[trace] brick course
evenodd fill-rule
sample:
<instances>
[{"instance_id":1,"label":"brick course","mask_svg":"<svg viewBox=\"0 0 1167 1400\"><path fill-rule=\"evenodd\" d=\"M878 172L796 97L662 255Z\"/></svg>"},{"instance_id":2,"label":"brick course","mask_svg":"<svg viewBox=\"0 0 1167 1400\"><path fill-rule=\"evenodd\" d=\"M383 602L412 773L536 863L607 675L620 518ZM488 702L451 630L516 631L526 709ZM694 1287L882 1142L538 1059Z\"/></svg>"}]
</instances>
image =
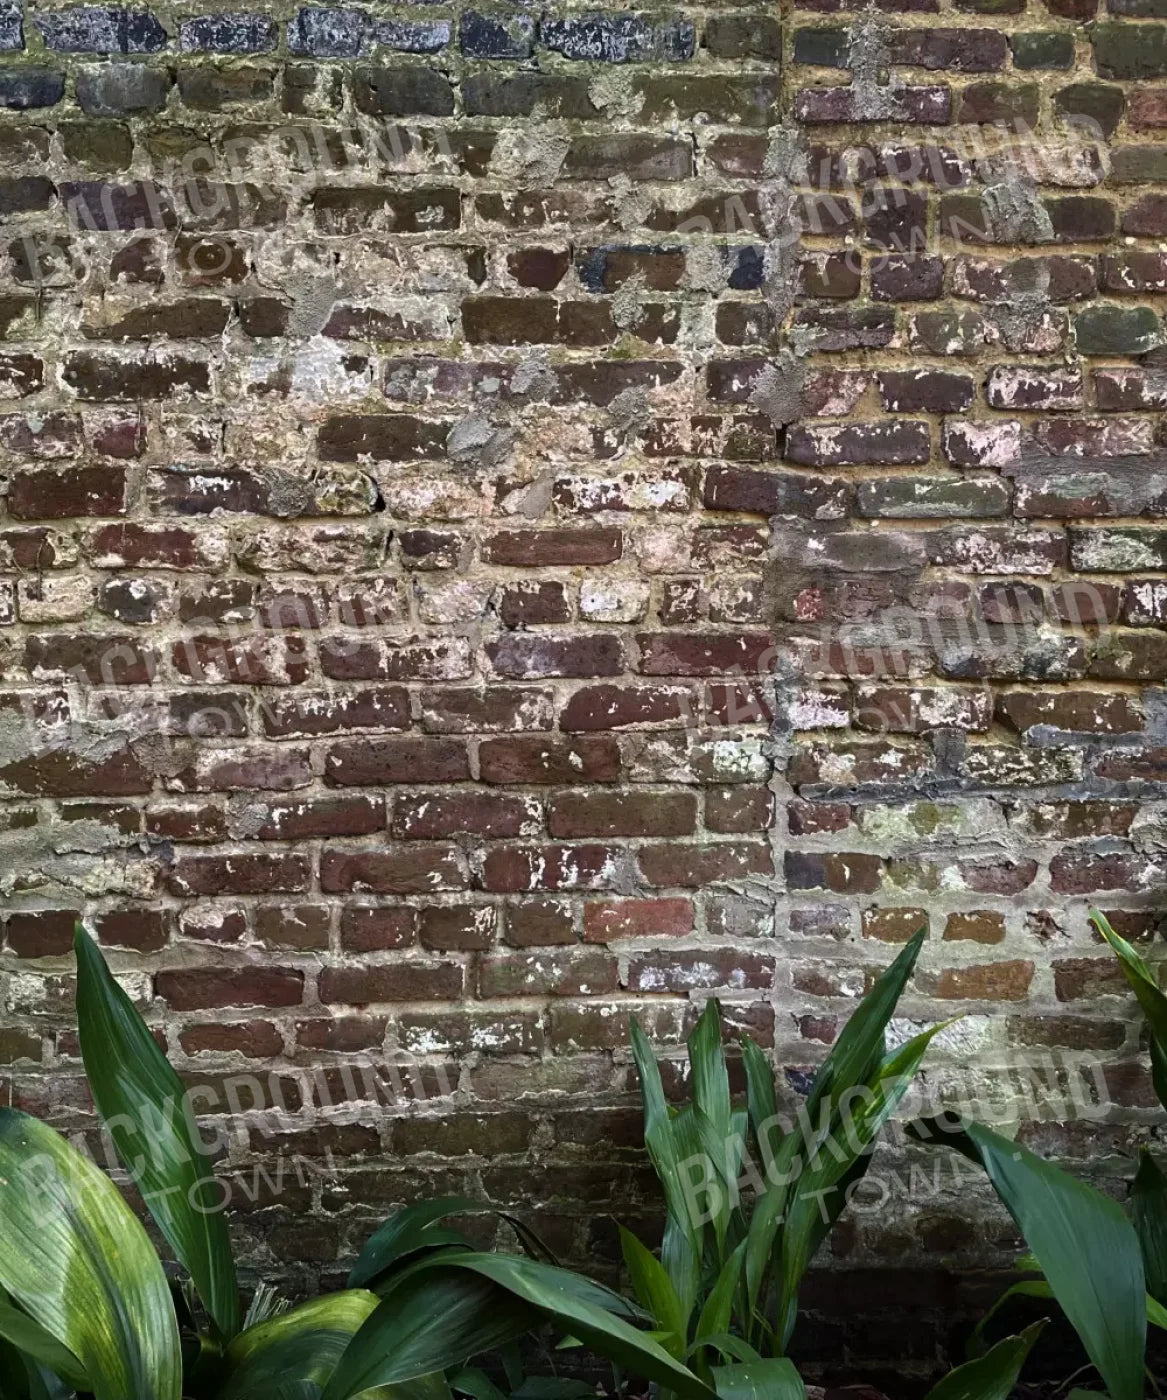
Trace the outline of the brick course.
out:
<instances>
[{"instance_id":1,"label":"brick course","mask_svg":"<svg viewBox=\"0 0 1167 1400\"><path fill-rule=\"evenodd\" d=\"M0 7L0 203L4 240L0 367L0 799L4 1094L70 1128L88 1126L69 1008L71 921L86 916L191 1083L251 1126L227 1144L239 1228L253 1271L307 1286L335 1271L386 1206L426 1192L468 1191L523 1208L565 1254L614 1261L610 1215L642 1224L657 1199L635 1147L628 1015L674 1045L709 990L787 1066L793 1095L892 946L926 922L932 934L905 1015L970 1014L935 1054L938 1080L967 1090L1007 1081L1011 1056L1087 1051L1109 1061L1113 1147L1139 1133L1138 1032L1084 916L1095 899L1127 936L1156 937L1165 870L1161 785L1167 773L1166 401L1167 26L1127 0L892 0L861 13L840 0L767 7L512 13L445 3L399 17L356 6L197 13L111 5ZM999 1217L963 1188L919 1214L903 1203L850 1221L831 1260L913 1301L900 1267L998 1260ZM809 1361L903 1362L902 1347L840 1306L839 1282L803 1341ZM246 1173L281 1150L331 1161L331 1173L249 1194ZM943 1283L914 1360L928 1370L962 1301ZM1090 1151L1073 1131L1030 1125L1045 1151Z\"/></svg>"}]
</instances>

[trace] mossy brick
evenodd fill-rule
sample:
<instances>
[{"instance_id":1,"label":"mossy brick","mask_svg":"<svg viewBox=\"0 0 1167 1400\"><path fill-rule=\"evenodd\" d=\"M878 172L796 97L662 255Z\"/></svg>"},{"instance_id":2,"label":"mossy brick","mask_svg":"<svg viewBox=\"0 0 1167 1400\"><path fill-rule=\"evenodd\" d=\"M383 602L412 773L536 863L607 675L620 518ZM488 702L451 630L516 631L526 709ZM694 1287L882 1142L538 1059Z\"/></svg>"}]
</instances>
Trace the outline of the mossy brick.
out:
<instances>
[{"instance_id":1,"label":"mossy brick","mask_svg":"<svg viewBox=\"0 0 1167 1400\"><path fill-rule=\"evenodd\" d=\"M593 120L599 115L589 93L589 78L585 75L523 71L496 70L473 73L463 78L461 85L463 104L468 115L495 117L531 116L538 107L550 117Z\"/></svg>"},{"instance_id":2,"label":"mossy brick","mask_svg":"<svg viewBox=\"0 0 1167 1400\"><path fill-rule=\"evenodd\" d=\"M1167 0L1107 0L1107 9L1110 14L1132 18L1167 18Z\"/></svg>"},{"instance_id":3,"label":"mossy brick","mask_svg":"<svg viewBox=\"0 0 1167 1400\"><path fill-rule=\"evenodd\" d=\"M1043 200L1043 208L1048 216L1054 237L1060 242L1104 241L1110 238L1116 229L1116 214L1112 202L1100 196L1070 195Z\"/></svg>"},{"instance_id":4,"label":"mossy brick","mask_svg":"<svg viewBox=\"0 0 1167 1400\"><path fill-rule=\"evenodd\" d=\"M358 111L370 116L406 116L413 115L450 116L454 110L454 90L448 78L428 65L418 63L393 66L368 66L358 69L353 76L353 95Z\"/></svg>"},{"instance_id":5,"label":"mossy brick","mask_svg":"<svg viewBox=\"0 0 1167 1400\"><path fill-rule=\"evenodd\" d=\"M1099 304L1080 311L1073 318L1075 339L1079 352L1087 354L1143 355L1163 342L1163 329L1160 317L1149 306L1126 307L1115 305Z\"/></svg>"},{"instance_id":6,"label":"mossy brick","mask_svg":"<svg viewBox=\"0 0 1167 1400\"><path fill-rule=\"evenodd\" d=\"M910 476L866 479L856 489L856 503L860 515L876 518L984 518L1001 517L1008 514L1011 496L1008 484L995 477L972 479Z\"/></svg>"},{"instance_id":7,"label":"mossy brick","mask_svg":"<svg viewBox=\"0 0 1167 1400\"><path fill-rule=\"evenodd\" d=\"M761 74L750 76L700 77L679 73L675 75L647 76L637 82L637 96L644 101L639 117L648 123L690 121L702 118L720 124L766 127L771 123L779 99L781 84L777 75Z\"/></svg>"},{"instance_id":8,"label":"mossy brick","mask_svg":"<svg viewBox=\"0 0 1167 1400\"><path fill-rule=\"evenodd\" d=\"M94 120L61 123L57 128L66 160L96 172L113 173L129 169L133 154L133 141L128 125L119 122Z\"/></svg>"},{"instance_id":9,"label":"mossy brick","mask_svg":"<svg viewBox=\"0 0 1167 1400\"><path fill-rule=\"evenodd\" d=\"M1167 145L1147 145L1116 146L1110 150L1110 182L1122 184L1167 183Z\"/></svg>"},{"instance_id":10,"label":"mossy brick","mask_svg":"<svg viewBox=\"0 0 1167 1400\"><path fill-rule=\"evenodd\" d=\"M1040 100L1040 90L1037 84L1010 84L1002 82L982 82L968 85L960 94L956 118L957 122L1012 127L1022 126L1032 128L1037 125Z\"/></svg>"},{"instance_id":11,"label":"mossy brick","mask_svg":"<svg viewBox=\"0 0 1167 1400\"><path fill-rule=\"evenodd\" d=\"M90 116L118 116L133 113L153 114L161 111L166 104L173 78L167 69L136 63L111 63L98 67L85 69L76 74L75 85L77 100L83 111Z\"/></svg>"},{"instance_id":12,"label":"mossy brick","mask_svg":"<svg viewBox=\"0 0 1167 1400\"><path fill-rule=\"evenodd\" d=\"M1026 70L1040 69L1059 70L1069 69L1073 66L1075 51L1073 35L1055 31L1023 31L1010 36L1015 67Z\"/></svg>"},{"instance_id":13,"label":"mossy brick","mask_svg":"<svg viewBox=\"0 0 1167 1400\"><path fill-rule=\"evenodd\" d=\"M237 13L219 12L193 16L182 21L179 28L179 49L185 52L206 52L230 54L252 54L269 52L275 48L278 38L277 23L269 16L259 13Z\"/></svg>"},{"instance_id":14,"label":"mossy brick","mask_svg":"<svg viewBox=\"0 0 1167 1400\"><path fill-rule=\"evenodd\" d=\"M703 38L703 45L712 57L727 59L756 59L777 60L781 59L782 41L781 27L778 18L763 14L728 14L711 14L706 23Z\"/></svg>"},{"instance_id":15,"label":"mossy brick","mask_svg":"<svg viewBox=\"0 0 1167 1400\"><path fill-rule=\"evenodd\" d=\"M1167 76L1167 25L1149 24L1133 24L1107 21L1095 24L1090 33L1098 73L1103 77L1119 79L1137 79Z\"/></svg>"},{"instance_id":16,"label":"mossy brick","mask_svg":"<svg viewBox=\"0 0 1167 1400\"><path fill-rule=\"evenodd\" d=\"M184 105L197 111L214 112L237 105L268 101L275 95L275 68L246 64L220 67L211 63L179 67L177 78L180 99Z\"/></svg>"},{"instance_id":17,"label":"mossy brick","mask_svg":"<svg viewBox=\"0 0 1167 1400\"><path fill-rule=\"evenodd\" d=\"M56 190L52 181L44 176L19 176L11 178L0 178L0 215L6 216L47 210L56 198Z\"/></svg>"},{"instance_id":18,"label":"mossy brick","mask_svg":"<svg viewBox=\"0 0 1167 1400\"><path fill-rule=\"evenodd\" d=\"M20 111L53 106L63 98L65 91L65 74L59 70L41 66L0 68L0 107Z\"/></svg>"},{"instance_id":19,"label":"mossy brick","mask_svg":"<svg viewBox=\"0 0 1167 1400\"><path fill-rule=\"evenodd\" d=\"M849 65L850 36L848 28L815 26L798 28L793 37L793 59L795 63L818 67L845 68Z\"/></svg>"},{"instance_id":20,"label":"mossy brick","mask_svg":"<svg viewBox=\"0 0 1167 1400\"><path fill-rule=\"evenodd\" d=\"M1122 119L1126 106L1125 96L1121 88L1098 83L1076 83L1061 89L1053 97L1054 110L1078 129L1083 137L1099 135L1107 139L1113 135Z\"/></svg>"}]
</instances>

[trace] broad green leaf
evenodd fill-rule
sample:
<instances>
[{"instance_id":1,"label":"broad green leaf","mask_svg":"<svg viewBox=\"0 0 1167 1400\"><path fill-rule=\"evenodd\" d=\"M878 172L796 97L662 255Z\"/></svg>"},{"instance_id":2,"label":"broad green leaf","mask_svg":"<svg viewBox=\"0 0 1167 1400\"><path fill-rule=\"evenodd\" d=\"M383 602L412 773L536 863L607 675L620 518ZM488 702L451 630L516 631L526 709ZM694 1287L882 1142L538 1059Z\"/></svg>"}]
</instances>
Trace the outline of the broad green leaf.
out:
<instances>
[{"instance_id":1,"label":"broad green leaf","mask_svg":"<svg viewBox=\"0 0 1167 1400\"><path fill-rule=\"evenodd\" d=\"M540 1321L539 1310L476 1273L444 1266L422 1273L415 1268L406 1287L398 1287L383 1300L351 1339L324 1391L323 1400L347 1400L379 1387L407 1381L463 1363L471 1357L500 1346L527 1331Z\"/></svg>"},{"instance_id":2,"label":"broad green leaf","mask_svg":"<svg viewBox=\"0 0 1167 1400\"><path fill-rule=\"evenodd\" d=\"M1167 1308L1157 1302L1149 1293L1147 1299L1147 1318L1149 1323L1167 1331Z\"/></svg>"},{"instance_id":3,"label":"broad green leaf","mask_svg":"<svg viewBox=\"0 0 1167 1400\"><path fill-rule=\"evenodd\" d=\"M479 1213L489 1209L482 1202L463 1197L442 1197L403 1208L388 1218L367 1241L349 1275L348 1288L353 1289L365 1287L402 1260L430 1243L439 1244L445 1242L439 1237L427 1237L427 1233L441 1220L451 1215Z\"/></svg>"},{"instance_id":4,"label":"broad green leaf","mask_svg":"<svg viewBox=\"0 0 1167 1400\"><path fill-rule=\"evenodd\" d=\"M463 1368L450 1378L450 1387L455 1393L469 1396L473 1400L508 1400L507 1395L479 1368Z\"/></svg>"},{"instance_id":5,"label":"broad green leaf","mask_svg":"<svg viewBox=\"0 0 1167 1400\"><path fill-rule=\"evenodd\" d=\"M1106 1383L1111 1400L1142 1400L1147 1298L1139 1240L1119 1204L1023 1148L976 1123L947 1118L912 1126L916 1137L950 1146L982 1165L1032 1251L1061 1308L1077 1332L1090 1359Z\"/></svg>"},{"instance_id":6,"label":"broad green leaf","mask_svg":"<svg viewBox=\"0 0 1167 1400\"><path fill-rule=\"evenodd\" d=\"M784 1358L776 1358L743 1364L714 1368L713 1375L717 1394L720 1400L805 1400L805 1386L792 1362Z\"/></svg>"},{"instance_id":7,"label":"broad green leaf","mask_svg":"<svg viewBox=\"0 0 1167 1400\"><path fill-rule=\"evenodd\" d=\"M33 1360L53 1371L76 1389L84 1391L90 1388L85 1371L77 1357L27 1314L12 1306L8 1299L0 1299L0 1337Z\"/></svg>"},{"instance_id":8,"label":"broad green leaf","mask_svg":"<svg viewBox=\"0 0 1167 1400\"><path fill-rule=\"evenodd\" d=\"M679 1358L683 1353L687 1336L688 1319L682 1308L681 1303L662 1264L631 1232L619 1226L623 1257L637 1301L652 1317L662 1332L675 1338L675 1344L664 1343L666 1350Z\"/></svg>"},{"instance_id":9,"label":"broad green leaf","mask_svg":"<svg viewBox=\"0 0 1167 1400\"><path fill-rule=\"evenodd\" d=\"M985 1340L985 1332L990 1321L1012 1298L1019 1297L1036 1298L1054 1300L1054 1294L1048 1283L1043 1279L1022 1281L1007 1288L977 1323L966 1347L970 1358L984 1354L988 1349ZM1036 1262L1031 1266L1036 1268Z\"/></svg>"},{"instance_id":10,"label":"broad green leaf","mask_svg":"<svg viewBox=\"0 0 1167 1400\"><path fill-rule=\"evenodd\" d=\"M1033 1324L1018 1335L1003 1339L982 1355L954 1369L929 1392L926 1400L1008 1400L1017 1382L1021 1369L1045 1325L1043 1320Z\"/></svg>"},{"instance_id":11,"label":"broad green leaf","mask_svg":"<svg viewBox=\"0 0 1167 1400\"><path fill-rule=\"evenodd\" d=\"M238 1286L222 1199L208 1159L193 1126L186 1089L124 991L114 979L97 947L78 923L75 938L77 966L77 1013L81 1051L94 1100L110 1134L119 1158L141 1192L145 1204L188 1273L219 1334L228 1340L238 1331L241 1319Z\"/></svg>"},{"instance_id":12,"label":"broad green leaf","mask_svg":"<svg viewBox=\"0 0 1167 1400\"><path fill-rule=\"evenodd\" d=\"M618 1300L606 1290L565 1270L507 1254L451 1254L446 1258L435 1256L419 1261L407 1284L411 1293L421 1277L431 1269L471 1271L556 1324L558 1328L624 1368L692 1400L711 1400L712 1392L653 1339L635 1328L609 1308L608 1299Z\"/></svg>"},{"instance_id":13,"label":"broad green leaf","mask_svg":"<svg viewBox=\"0 0 1167 1400\"><path fill-rule=\"evenodd\" d=\"M109 1178L50 1127L17 1110L0 1110L0 1284L40 1326L73 1354L86 1376L97 1400L180 1400L181 1360L178 1330L165 1275L145 1232Z\"/></svg>"},{"instance_id":14,"label":"broad green leaf","mask_svg":"<svg viewBox=\"0 0 1167 1400\"><path fill-rule=\"evenodd\" d=\"M1097 910L1092 910L1090 916L1101 934L1117 955L1123 971L1137 999L1146 1019L1152 1036L1151 1055L1153 1083L1161 1105L1167 1109L1167 998L1160 989L1153 973L1136 949L1113 929L1104 914Z\"/></svg>"},{"instance_id":15,"label":"broad green leaf","mask_svg":"<svg viewBox=\"0 0 1167 1400\"><path fill-rule=\"evenodd\" d=\"M446 1197L418 1203L395 1212L368 1240L349 1276L348 1287L376 1287L392 1269L418 1253L455 1245L469 1249L473 1247L461 1232L438 1227L437 1222L449 1216L467 1214L491 1214L509 1224L524 1248L532 1257L551 1263L556 1263L553 1253L532 1229L514 1215L466 1197Z\"/></svg>"},{"instance_id":16,"label":"broad green leaf","mask_svg":"<svg viewBox=\"0 0 1167 1400\"><path fill-rule=\"evenodd\" d=\"M349 1342L380 1302L374 1294L361 1290L351 1290L316 1298L240 1333L227 1348L225 1385L220 1400L252 1400L280 1384L309 1382L321 1388L327 1383Z\"/></svg>"},{"instance_id":17,"label":"broad green leaf","mask_svg":"<svg viewBox=\"0 0 1167 1400\"><path fill-rule=\"evenodd\" d=\"M1167 1302L1167 1178L1145 1148L1140 1154L1139 1166L1131 1187L1131 1215L1141 1248L1148 1292L1159 1302Z\"/></svg>"},{"instance_id":18,"label":"broad green leaf","mask_svg":"<svg viewBox=\"0 0 1167 1400\"><path fill-rule=\"evenodd\" d=\"M698 1337L690 1346L686 1355L686 1360L701 1349L707 1347L718 1352L731 1361L746 1363L754 1363L764 1359L755 1349L739 1338L729 1334L721 1333Z\"/></svg>"}]
</instances>

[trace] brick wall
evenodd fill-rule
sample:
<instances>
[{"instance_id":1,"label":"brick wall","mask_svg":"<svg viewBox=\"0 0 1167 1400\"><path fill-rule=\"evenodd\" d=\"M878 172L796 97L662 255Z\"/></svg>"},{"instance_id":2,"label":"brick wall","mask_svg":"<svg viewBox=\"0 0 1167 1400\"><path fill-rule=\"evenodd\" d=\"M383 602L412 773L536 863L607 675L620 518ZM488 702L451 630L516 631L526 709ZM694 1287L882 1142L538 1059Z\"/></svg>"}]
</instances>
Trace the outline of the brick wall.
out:
<instances>
[{"instance_id":1,"label":"brick wall","mask_svg":"<svg viewBox=\"0 0 1167 1400\"><path fill-rule=\"evenodd\" d=\"M70 1014L70 925L83 912L211 1109L235 1111L224 1172L251 1269L310 1287L337 1267L387 1205L423 1192L470 1191L526 1209L566 1254L612 1260L612 1214L649 1228L657 1196L641 1161L625 1029L634 1011L664 1045L678 1043L694 1001L712 989L789 1070L792 1095L890 946L928 922L932 938L905 1010L916 1019L967 1011L936 1056L933 1087L1013 1098L1007 1067L1020 1056L1092 1054L1104 1061L1109 1127L1026 1127L1041 1148L1102 1157L1131 1142L1149 1099L1119 982L1085 927L1089 896L1129 935L1152 937L1163 880L1167 570L1163 295L1167 290L1167 29L1157 0L929 0L859 12L818 4L625 12L422 6L241 12L0 7L0 209L4 223L0 443L7 492L0 534L0 879L5 905L0 1054L12 1099L79 1129L87 1120ZM852 1271L809 1298L823 1316L799 1335L809 1357L932 1364L936 1319L887 1336L889 1298L951 1318L964 1299L959 1271L1000 1251L1002 1220L973 1189L856 1215L828 1261Z\"/></svg>"}]
</instances>

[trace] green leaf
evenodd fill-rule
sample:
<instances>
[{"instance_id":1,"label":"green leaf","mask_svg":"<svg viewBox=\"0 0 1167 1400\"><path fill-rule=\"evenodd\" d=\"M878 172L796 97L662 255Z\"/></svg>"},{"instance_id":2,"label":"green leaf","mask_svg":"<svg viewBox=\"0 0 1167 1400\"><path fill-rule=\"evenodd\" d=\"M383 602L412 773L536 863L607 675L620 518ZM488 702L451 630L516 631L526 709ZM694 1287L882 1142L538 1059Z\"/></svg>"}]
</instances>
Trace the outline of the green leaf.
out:
<instances>
[{"instance_id":1,"label":"green leaf","mask_svg":"<svg viewBox=\"0 0 1167 1400\"><path fill-rule=\"evenodd\" d=\"M463 1368L450 1378L450 1387L456 1393L469 1396L473 1400L507 1400L507 1395L479 1368Z\"/></svg>"},{"instance_id":2,"label":"green leaf","mask_svg":"<svg viewBox=\"0 0 1167 1400\"><path fill-rule=\"evenodd\" d=\"M640 1075L640 1084L645 1116L645 1145L661 1183L669 1211L694 1254L700 1256L698 1236L692 1221L688 1193L685 1188L681 1164L685 1157L678 1149L673 1129L673 1122L664 1094L658 1065L648 1041L638 1023L633 1019L630 1030L632 1054ZM685 1296L675 1278L673 1283L681 1297Z\"/></svg>"},{"instance_id":3,"label":"green leaf","mask_svg":"<svg viewBox=\"0 0 1167 1400\"><path fill-rule=\"evenodd\" d=\"M1003 1339L983 1355L955 1368L930 1391L926 1400L1007 1400L1016 1385L1021 1369L1045 1325L1043 1320L1033 1324L1018 1335Z\"/></svg>"},{"instance_id":4,"label":"green leaf","mask_svg":"<svg viewBox=\"0 0 1167 1400\"><path fill-rule=\"evenodd\" d=\"M403 1382L454 1366L520 1336L541 1320L538 1309L471 1271L456 1269L447 1264L422 1273L418 1267L410 1276L408 1286L395 1289L375 1309L349 1343L325 1389L322 1400L348 1400L376 1387Z\"/></svg>"},{"instance_id":5,"label":"green leaf","mask_svg":"<svg viewBox=\"0 0 1167 1400\"><path fill-rule=\"evenodd\" d=\"M469 1271L486 1279L591 1348L627 1370L643 1376L691 1400L712 1400L712 1392L687 1368L678 1363L659 1343L635 1328L613 1310L622 1301L604 1288L567 1271L508 1254L451 1254L447 1257L433 1256L419 1261L407 1284L412 1292L420 1276L432 1269Z\"/></svg>"},{"instance_id":6,"label":"green leaf","mask_svg":"<svg viewBox=\"0 0 1167 1400\"><path fill-rule=\"evenodd\" d=\"M1141 1248L1148 1292L1159 1302L1167 1302L1167 1178L1147 1150L1143 1149L1140 1155L1139 1166L1131 1187L1131 1215Z\"/></svg>"},{"instance_id":7,"label":"green leaf","mask_svg":"<svg viewBox=\"0 0 1167 1400\"><path fill-rule=\"evenodd\" d=\"M730 1256L720 1271L707 1297L698 1320L696 1331L698 1337L728 1333L731 1329L733 1302L738 1286L744 1261L746 1243L744 1239Z\"/></svg>"},{"instance_id":8,"label":"green leaf","mask_svg":"<svg viewBox=\"0 0 1167 1400\"><path fill-rule=\"evenodd\" d=\"M978 1322L970 1338L966 1349L970 1357L982 1355L988 1350L984 1340L987 1327L992 1318L1014 1297L1036 1298L1054 1300L1053 1291L1044 1279L1022 1281L1007 1288ZM1031 1266L1036 1267L1036 1262Z\"/></svg>"},{"instance_id":9,"label":"green leaf","mask_svg":"<svg viewBox=\"0 0 1167 1400\"><path fill-rule=\"evenodd\" d=\"M0 1284L38 1324L76 1357L97 1400L180 1400L181 1358L178 1330L165 1276L146 1233L108 1177L50 1127L17 1110L0 1110Z\"/></svg>"},{"instance_id":10,"label":"green leaf","mask_svg":"<svg viewBox=\"0 0 1167 1400\"><path fill-rule=\"evenodd\" d=\"M595 1388L582 1381L569 1378L551 1377L529 1377L513 1392L512 1400L595 1400Z\"/></svg>"},{"instance_id":11,"label":"green leaf","mask_svg":"<svg viewBox=\"0 0 1167 1400\"><path fill-rule=\"evenodd\" d=\"M523 1246L534 1257L555 1263L553 1254L533 1230L516 1216L467 1197L443 1197L418 1203L395 1212L369 1239L349 1275L348 1288L379 1288L380 1282L397 1266L421 1252L456 1245L471 1249L472 1245L460 1232L438 1227L437 1222L453 1215L472 1214L491 1214L507 1222L515 1232Z\"/></svg>"},{"instance_id":12,"label":"green leaf","mask_svg":"<svg viewBox=\"0 0 1167 1400\"><path fill-rule=\"evenodd\" d=\"M822 1118L833 1124L836 1107L852 1089L878 1075L884 1049L884 1032L919 957L927 932L925 927L912 938L872 986L846 1024L815 1077L805 1108L804 1123L814 1125ZM786 1136L768 1168L771 1180L755 1204L749 1232L746 1262L747 1299L752 1316L758 1308L765 1288L767 1271L773 1268L778 1233L788 1212L788 1202L794 1181L806 1168L815 1149L802 1132L792 1131ZM778 1332L789 1329L790 1316ZM788 1277L784 1285L788 1291L792 1282ZM788 1295L785 1306L788 1313L790 1304Z\"/></svg>"},{"instance_id":13,"label":"green leaf","mask_svg":"<svg viewBox=\"0 0 1167 1400\"><path fill-rule=\"evenodd\" d=\"M808 1101L808 1116L811 1120L828 1091L836 1105L850 1088L868 1081L883 1055L884 1033L913 971L927 935L927 928L922 928L908 942L863 998L839 1035L816 1076Z\"/></svg>"},{"instance_id":14,"label":"green leaf","mask_svg":"<svg viewBox=\"0 0 1167 1400\"><path fill-rule=\"evenodd\" d=\"M649 1312L660 1330L676 1339L674 1344L664 1343L667 1350L678 1358L682 1355L687 1337L688 1318L683 1311L681 1303L662 1264L631 1232L619 1226L623 1257L637 1301Z\"/></svg>"},{"instance_id":15,"label":"green leaf","mask_svg":"<svg viewBox=\"0 0 1167 1400\"><path fill-rule=\"evenodd\" d=\"M377 1307L379 1300L369 1291L351 1290L316 1298L240 1333L226 1350L227 1371L221 1400L249 1400L268 1393L273 1386L308 1381L321 1389L328 1381L350 1340Z\"/></svg>"},{"instance_id":16,"label":"green leaf","mask_svg":"<svg viewBox=\"0 0 1167 1400\"><path fill-rule=\"evenodd\" d=\"M347 1286L351 1289L366 1287L402 1260L431 1243L426 1233L439 1221L451 1215L480 1213L490 1208L469 1198L452 1196L438 1198L401 1209L388 1218L367 1241L349 1275ZM443 1243L439 1238L433 1243Z\"/></svg>"},{"instance_id":17,"label":"green leaf","mask_svg":"<svg viewBox=\"0 0 1167 1400\"><path fill-rule=\"evenodd\" d=\"M1089 916L1118 957L1120 964L1146 1018L1152 1037L1151 1054L1153 1083L1161 1105L1167 1109L1167 998L1160 989L1153 973L1136 949L1116 932L1102 912L1093 909Z\"/></svg>"},{"instance_id":18,"label":"green leaf","mask_svg":"<svg viewBox=\"0 0 1167 1400\"><path fill-rule=\"evenodd\" d=\"M805 1400L805 1386L792 1362L783 1357L730 1366L714 1368L713 1374L717 1394L721 1400Z\"/></svg>"},{"instance_id":19,"label":"green leaf","mask_svg":"<svg viewBox=\"0 0 1167 1400\"><path fill-rule=\"evenodd\" d=\"M917 1035L882 1060L865 1092L849 1103L847 1119L817 1151L798 1180L791 1197L781 1243L779 1311L775 1339L784 1351L796 1321L798 1292L807 1267L844 1208L849 1187L863 1176L870 1163L870 1153L877 1135L907 1091L932 1040L951 1022L945 1022Z\"/></svg>"},{"instance_id":20,"label":"green leaf","mask_svg":"<svg viewBox=\"0 0 1167 1400\"><path fill-rule=\"evenodd\" d=\"M773 1073L762 1049L747 1035L740 1040L747 1086L748 1117L753 1136L761 1155L760 1169L764 1169L772 1159L782 1137L776 1091Z\"/></svg>"},{"instance_id":21,"label":"green leaf","mask_svg":"<svg viewBox=\"0 0 1167 1400\"><path fill-rule=\"evenodd\" d=\"M692 1075L693 1101L696 1108L723 1138L729 1134L732 1107L727 1069L722 1041L720 1005L715 998L710 998L688 1039L687 1045Z\"/></svg>"},{"instance_id":22,"label":"green leaf","mask_svg":"<svg viewBox=\"0 0 1167 1400\"><path fill-rule=\"evenodd\" d=\"M935 1139L981 1164L1032 1251L1061 1308L1077 1332L1090 1359L1106 1383L1111 1400L1142 1400L1146 1325L1146 1293L1143 1266L1135 1230L1117 1203L1023 1148L976 1123L947 1118L912 1126L913 1134L924 1141Z\"/></svg>"},{"instance_id":23,"label":"green leaf","mask_svg":"<svg viewBox=\"0 0 1167 1400\"><path fill-rule=\"evenodd\" d=\"M14 1307L5 1299L0 1299L0 1336L18 1350L63 1378L75 1389L83 1391L90 1389L88 1378L83 1367L75 1355L27 1314Z\"/></svg>"},{"instance_id":24,"label":"green leaf","mask_svg":"<svg viewBox=\"0 0 1167 1400\"><path fill-rule=\"evenodd\" d=\"M221 1194L192 1122L186 1089L124 991L113 978L97 946L78 923L75 936L77 967L77 1011L81 1051L94 1101L108 1129L119 1158L141 1192L146 1206L187 1272L222 1338L229 1339L238 1331L241 1319L238 1286Z\"/></svg>"}]
</instances>

